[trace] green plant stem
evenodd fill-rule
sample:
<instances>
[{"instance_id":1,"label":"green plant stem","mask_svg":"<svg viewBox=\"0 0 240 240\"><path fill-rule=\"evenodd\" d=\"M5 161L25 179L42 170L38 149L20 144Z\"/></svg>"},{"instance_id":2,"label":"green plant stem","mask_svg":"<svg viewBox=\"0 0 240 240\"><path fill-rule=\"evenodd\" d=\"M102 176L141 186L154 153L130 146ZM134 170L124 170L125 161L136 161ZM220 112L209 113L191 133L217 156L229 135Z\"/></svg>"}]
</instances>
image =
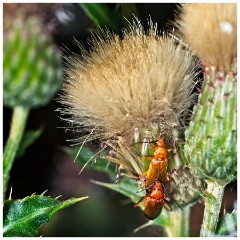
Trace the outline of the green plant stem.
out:
<instances>
[{"instance_id":1,"label":"green plant stem","mask_svg":"<svg viewBox=\"0 0 240 240\"><path fill-rule=\"evenodd\" d=\"M15 106L13 110L12 120L11 125L10 133L7 141L5 146L3 158L3 197L5 198L10 172L19 146L21 140L23 135L27 119L29 111L29 110L30 109L19 106Z\"/></svg>"},{"instance_id":2,"label":"green plant stem","mask_svg":"<svg viewBox=\"0 0 240 240\"><path fill-rule=\"evenodd\" d=\"M171 212L170 215L170 223L169 227L166 227L166 232L169 238L170 237L188 237L190 232L189 230L190 216L190 207L186 207L182 210L184 211L179 210Z\"/></svg>"},{"instance_id":3,"label":"green plant stem","mask_svg":"<svg viewBox=\"0 0 240 240\"><path fill-rule=\"evenodd\" d=\"M215 182L207 182L207 193L211 195L212 197L210 198L206 197L205 200L205 205L203 221L200 236L203 237L210 237L214 235L215 233L219 217L219 214L223 197L225 185L224 186L219 184Z\"/></svg>"}]
</instances>

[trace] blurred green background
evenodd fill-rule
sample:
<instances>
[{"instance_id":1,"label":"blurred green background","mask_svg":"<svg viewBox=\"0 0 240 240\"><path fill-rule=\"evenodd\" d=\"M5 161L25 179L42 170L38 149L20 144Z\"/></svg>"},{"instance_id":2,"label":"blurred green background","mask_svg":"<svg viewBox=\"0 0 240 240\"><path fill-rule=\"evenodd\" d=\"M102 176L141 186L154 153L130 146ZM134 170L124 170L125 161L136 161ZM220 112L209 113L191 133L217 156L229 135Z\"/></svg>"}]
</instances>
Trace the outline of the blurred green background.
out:
<instances>
[{"instance_id":1,"label":"blurred green background","mask_svg":"<svg viewBox=\"0 0 240 240\"><path fill-rule=\"evenodd\" d=\"M40 137L27 149L24 156L15 160L12 170L9 185L13 187L12 199L23 198L30 195L35 192L40 194L48 189L47 195L54 197L62 195L61 200L73 197L90 196L90 198L71 207L63 210L55 215L52 224L48 224L42 227L39 235L48 236L66 236L105 237L110 236L114 237L137 236L161 236L162 229L152 226L133 233L134 229L147 222L140 209L134 208L132 202L125 197L115 192L94 184L89 180L105 181L103 182L111 181L106 173L86 169L78 176L81 167L73 161L73 157L62 150L62 146L69 146L70 142L65 141L75 137L69 132L65 132L63 128L67 124L59 119L59 113L55 111L62 106L54 98L48 105L40 108L31 110L27 125L27 129L36 129L42 126L44 130ZM64 49L63 54L67 54L71 52L79 53L79 49L73 39L79 40L87 47L87 39L96 28L96 23L93 16L86 12L88 8L84 5L67 3L69 4L38 4L39 9L42 9L46 24L54 29L52 33L55 43L59 48ZM122 18L124 16L131 20L133 12L141 20L145 27L147 26L147 19L151 16L153 22L158 22L158 29L167 29L170 21L174 20L174 14L177 10L177 4L167 3L154 3L120 4L113 3L104 5L112 13L112 24L108 25L104 20L98 23L106 25L112 30L120 34L122 27L127 25L127 21ZM198 236L202 220L203 204L196 204L191 213L191 223L193 236ZM236 204L236 182L227 186L224 199L223 204L227 212L233 211L233 204ZM11 109L3 107L3 143L5 143L8 135L11 118ZM91 148L99 147L99 143L94 143Z\"/></svg>"}]
</instances>

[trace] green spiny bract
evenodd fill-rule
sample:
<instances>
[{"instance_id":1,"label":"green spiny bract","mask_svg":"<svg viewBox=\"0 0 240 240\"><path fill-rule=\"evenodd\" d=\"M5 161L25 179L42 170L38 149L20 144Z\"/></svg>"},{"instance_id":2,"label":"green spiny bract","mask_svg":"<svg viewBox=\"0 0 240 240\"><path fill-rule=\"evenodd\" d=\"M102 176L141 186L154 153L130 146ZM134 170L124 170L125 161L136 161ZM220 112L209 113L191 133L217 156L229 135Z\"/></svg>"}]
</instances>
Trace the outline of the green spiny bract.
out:
<instances>
[{"instance_id":1,"label":"green spiny bract","mask_svg":"<svg viewBox=\"0 0 240 240\"><path fill-rule=\"evenodd\" d=\"M4 91L3 95L4 99L4 106L13 107L17 105L23 106L29 108L37 107L48 103L57 90L61 82L62 77L61 64L61 55L54 46L50 34L43 27L39 19L33 16L27 17L24 18L21 14L13 18L11 16L4 18L5 24L9 26L4 29L3 66ZM9 21L11 22L10 26Z\"/></svg>"},{"instance_id":2,"label":"green spiny bract","mask_svg":"<svg viewBox=\"0 0 240 240\"><path fill-rule=\"evenodd\" d=\"M198 202L204 195L204 193L206 189L206 184L204 180L202 179L192 171L187 166L183 165L182 166L178 168L179 175L177 176L176 177L173 173L171 176L171 182L167 183L165 187L167 191L166 194L169 195L170 199L170 203L173 210L176 209L174 208L179 209L179 205L182 209L183 208L190 205L190 206ZM178 203L176 204L173 203Z\"/></svg>"},{"instance_id":3,"label":"green spiny bract","mask_svg":"<svg viewBox=\"0 0 240 240\"><path fill-rule=\"evenodd\" d=\"M189 162L189 166L202 177L206 180L211 181L217 181L220 185L225 185L237 178L237 137L236 118L237 94L236 71L229 71L227 75L217 71L213 67L205 69L205 80L204 80L202 93L200 94L198 104L194 107L193 118L186 132L186 143L184 148L186 157Z\"/></svg>"}]
</instances>

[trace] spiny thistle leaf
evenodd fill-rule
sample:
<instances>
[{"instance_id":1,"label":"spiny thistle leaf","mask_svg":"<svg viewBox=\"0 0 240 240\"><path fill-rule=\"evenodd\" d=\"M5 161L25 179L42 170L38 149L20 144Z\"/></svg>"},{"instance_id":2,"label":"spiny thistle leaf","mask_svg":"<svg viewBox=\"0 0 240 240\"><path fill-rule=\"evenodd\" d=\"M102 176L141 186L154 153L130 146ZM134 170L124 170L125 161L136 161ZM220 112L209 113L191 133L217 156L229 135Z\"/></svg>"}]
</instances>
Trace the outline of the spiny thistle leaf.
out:
<instances>
[{"instance_id":1,"label":"spiny thistle leaf","mask_svg":"<svg viewBox=\"0 0 240 240\"><path fill-rule=\"evenodd\" d=\"M23 199L13 200L8 200L4 202L3 217L4 220L3 225L3 237L28 237L37 236L38 230L42 225L51 221L53 215L60 210L76 203L89 197L74 198L61 202L56 199L41 195L33 195Z\"/></svg>"}]
</instances>

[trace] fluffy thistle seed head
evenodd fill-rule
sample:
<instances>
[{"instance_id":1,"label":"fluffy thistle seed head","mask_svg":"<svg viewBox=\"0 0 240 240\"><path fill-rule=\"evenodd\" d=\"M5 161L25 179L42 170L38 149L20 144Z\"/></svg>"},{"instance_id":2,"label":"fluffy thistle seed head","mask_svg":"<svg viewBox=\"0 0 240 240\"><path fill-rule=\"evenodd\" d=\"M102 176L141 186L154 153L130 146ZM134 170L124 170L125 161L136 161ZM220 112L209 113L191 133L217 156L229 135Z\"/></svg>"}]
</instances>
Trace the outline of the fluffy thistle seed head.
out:
<instances>
[{"instance_id":1,"label":"fluffy thistle seed head","mask_svg":"<svg viewBox=\"0 0 240 240\"><path fill-rule=\"evenodd\" d=\"M185 41L195 50L199 57L206 65L210 66L212 65L218 68L222 71L230 70L232 65L236 59L237 53L237 3L190 3L188 4L184 4L181 10L182 12L176 24L179 31Z\"/></svg>"},{"instance_id":2,"label":"fluffy thistle seed head","mask_svg":"<svg viewBox=\"0 0 240 240\"><path fill-rule=\"evenodd\" d=\"M64 93L63 94L60 101L65 105L65 109L62 110L62 114L70 114L73 118L67 119L71 124L75 124L82 129L93 131L88 140L99 138L107 139L114 137L121 136L124 140L133 138L134 128L150 128L153 123L161 124L161 128L168 129L176 125L180 126L180 120L187 112L193 98L192 92L196 70L196 61L189 50L183 49L181 45L177 44L173 38L166 35L160 36L157 33L156 26L150 25L148 32L144 32L143 28L138 21L125 31L122 41L118 36L109 34L109 32L103 32L103 36L97 36L92 43L91 53L83 52L82 57L79 56L68 59L67 80L62 89Z\"/></svg>"}]
</instances>

